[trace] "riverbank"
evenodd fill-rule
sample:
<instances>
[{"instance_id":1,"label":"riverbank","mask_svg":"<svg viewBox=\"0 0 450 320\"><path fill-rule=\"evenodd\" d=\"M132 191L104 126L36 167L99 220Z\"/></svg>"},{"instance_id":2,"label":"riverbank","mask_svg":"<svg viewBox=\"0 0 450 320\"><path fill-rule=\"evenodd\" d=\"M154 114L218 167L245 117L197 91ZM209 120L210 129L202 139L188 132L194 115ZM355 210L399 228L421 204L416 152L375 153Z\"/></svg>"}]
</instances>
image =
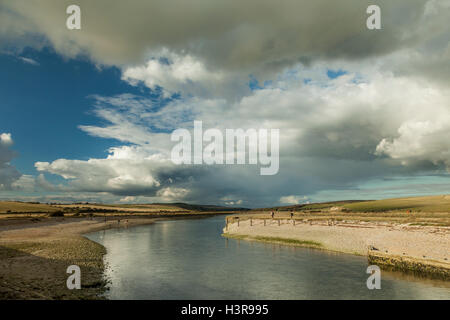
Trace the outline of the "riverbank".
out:
<instances>
[{"instance_id":1,"label":"riverbank","mask_svg":"<svg viewBox=\"0 0 450 320\"><path fill-rule=\"evenodd\" d=\"M372 222L354 221L350 223L341 222L296 220L284 219L248 219L230 220L222 235L226 237L255 241L260 241L310 247L338 252L367 256L370 263L382 266L388 266L393 269L404 271L409 271L419 274L426 274L450 280L450 258L449 254L450 242L450 227L413 226L405 224L394 224L382 222Z\"/></svg>"},{"instance_id":2,"label":"riverbank","mask_svg":"<svg viewBox=\"0 0 450 320\"><path fill-rule=\"evenodd\" d=\"M106 221L102 218L51 218L40 221L34 219L2 221L0 228L0 299L101 299L101 295L106 289L107 282L103 277L104 268L103 255L107 252L103 246L85 238L82 234L110 228L126 228L134 226L153 223L156 219L127 217L120 217L120 221L116 219L111 219ZM67 290L66 282L68 275L66 271L69 265L78 265L81 270L81 290Z\"/></svg>"}]
</instances>

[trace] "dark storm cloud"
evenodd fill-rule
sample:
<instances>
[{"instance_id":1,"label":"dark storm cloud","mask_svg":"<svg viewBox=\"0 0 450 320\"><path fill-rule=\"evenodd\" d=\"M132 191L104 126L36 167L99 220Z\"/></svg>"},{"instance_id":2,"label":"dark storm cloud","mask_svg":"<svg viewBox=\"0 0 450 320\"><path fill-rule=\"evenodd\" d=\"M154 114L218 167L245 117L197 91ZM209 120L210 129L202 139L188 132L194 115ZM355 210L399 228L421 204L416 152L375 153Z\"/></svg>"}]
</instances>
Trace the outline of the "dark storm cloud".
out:
<instances>
[{"instance_id":1,"label":"dark storm cloud","mask_svg":"<svg viewBox=\"0 0 450 320\"><path fill-rule=\"evenodd\" d=\"M265 72L279 69L300 61L304 62L324 58L360 59L370 56L387 54L399 48L413 46L423 40L417 32L419 21L425 10L425 0L377 1L382 10L383 32L372 32L366 29L366 9L373 1L356 1L352 0L330 1L289 0L275 1L268 0L236 1L175 0L135 1L85 0L77 1L82 11L82 29L76 32L65 29L66 9L73 1L30 0L2 1L1 24L2 38L22 41L31 35L43 35L56 50L71 57L81 53L87 54L100 63L124 65L144 62L148 51L165 47L172 51L190 53L206 62L209 68L255 71L263 67Z\"/></svg>"}]
</instances>

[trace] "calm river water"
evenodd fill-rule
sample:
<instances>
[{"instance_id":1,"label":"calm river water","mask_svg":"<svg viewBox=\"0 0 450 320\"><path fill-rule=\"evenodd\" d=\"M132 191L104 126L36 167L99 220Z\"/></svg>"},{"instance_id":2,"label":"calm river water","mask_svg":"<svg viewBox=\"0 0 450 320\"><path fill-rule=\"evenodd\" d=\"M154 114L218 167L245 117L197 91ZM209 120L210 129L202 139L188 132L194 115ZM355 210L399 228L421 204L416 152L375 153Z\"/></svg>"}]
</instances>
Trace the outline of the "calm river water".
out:
<instances>
[{"instance_id":1,"label":"calm river water","mask_svg":"<svg viewBox=\"0 0 450 320\"><path fill-rule=\"evenodd\" d=\"M87 237L105 246L108 252L105 257L105 262L109 265L106 276L113 282L107 296L111 299L450 299L450 283L446 282L427 280L395 273L382 271L381 290L368 290L366 284L368 274L366 274L367 263L366 258L311 249L225 239L221 235L224 224L224 215L209 218L163 221L151 225L134 227L129 229L112 229L89 234Z\"/></svg>"}]
</instances>

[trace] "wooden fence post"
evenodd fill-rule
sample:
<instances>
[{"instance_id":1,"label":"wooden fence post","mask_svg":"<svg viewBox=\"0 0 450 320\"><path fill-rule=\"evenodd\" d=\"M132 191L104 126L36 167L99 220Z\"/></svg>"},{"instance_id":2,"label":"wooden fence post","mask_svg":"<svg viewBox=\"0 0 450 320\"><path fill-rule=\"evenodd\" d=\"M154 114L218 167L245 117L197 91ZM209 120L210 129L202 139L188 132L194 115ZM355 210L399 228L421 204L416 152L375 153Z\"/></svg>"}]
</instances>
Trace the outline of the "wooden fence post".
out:
<instances>
[{"instance_id":1,"label":"wooden fence post","mask_svg":"<svg viewBox=\"0 0 450 320\"><path fill-rule=\"evenodd\" d=\"M280 219L278 219L278 226L280 226Z\"/></svg>"},{"instance_id":2,"label":"wooden fence post","mask_svg":"<svg viewBox=\"0 0 450 320\"><path fill-rule=\"evenodd\" d=\"M250 226L252 226L252 218L250 218Z\"/></svg>"},{"instance_id":3,"label":"wooden fence post","mask_svg":"<svg viewBox=\"0 0 450 320\"><path fill-rule=\"evenodd\" d=\"M264 220L264 226L266 226L266 219L262 219Z\"/></svg>"}]
</instances>

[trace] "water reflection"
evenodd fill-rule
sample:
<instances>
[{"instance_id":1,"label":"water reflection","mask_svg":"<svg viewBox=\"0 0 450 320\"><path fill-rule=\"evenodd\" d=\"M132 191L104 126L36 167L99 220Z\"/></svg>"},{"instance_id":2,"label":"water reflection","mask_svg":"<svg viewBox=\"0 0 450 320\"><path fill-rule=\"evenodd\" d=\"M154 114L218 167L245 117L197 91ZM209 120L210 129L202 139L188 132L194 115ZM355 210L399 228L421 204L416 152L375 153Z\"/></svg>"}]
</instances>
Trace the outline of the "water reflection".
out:
<instances>
[{"instance_id":1,"label":"water reflection","mask_svg":"<svg viewBox=\"0 0 450 320\"><path fill-rule=\"evenodd\" d=\"M224 225L224 217L213 217L207 219L163 221L150 225L127 229L112 229L91 234L89 238L104 245L108 251L105 259L109 267L106 275L113 281L108 296L112 299L450 299L450 290L448 282L428 280L393 272L382 272L382 290L368 290L366 286L367 274L365 273L367 265L366 258L311 249L227 239L220 236Z\"/></svg>"}]
</instances>

